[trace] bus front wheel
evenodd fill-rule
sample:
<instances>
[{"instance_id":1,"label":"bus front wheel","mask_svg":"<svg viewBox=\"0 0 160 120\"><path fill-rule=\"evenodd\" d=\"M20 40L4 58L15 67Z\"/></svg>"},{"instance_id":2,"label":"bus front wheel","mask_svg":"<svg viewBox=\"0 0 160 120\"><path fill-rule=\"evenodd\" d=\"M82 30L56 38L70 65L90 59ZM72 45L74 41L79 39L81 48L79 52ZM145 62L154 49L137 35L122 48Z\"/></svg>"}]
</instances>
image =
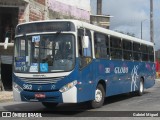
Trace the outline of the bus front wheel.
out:
<instances>
[{"instance_id":1,"label":"bus front wheel","mask_svg":"<svg viewBox=\"0 0 160 120\"><path fill-rule=\"evenodd\" d=\"M102 106L104 102L105 97L105 93L104 88L102 84L98 84L98 85L95 91L95 98L92 102L91 100L91 107L94 108L98 108Z\"/></svg>"},{"instance_id":2,"label":"bus front wheel","mask_svg":"<svg viewBox=\"0 0 160 120\"><path fill-rule=\"evenodd\" d=\"M58 103L46 102L42 102L42 105L45 106L45 107L50 109L55 107L59 104Z\"/></svg>"}]
</instances>

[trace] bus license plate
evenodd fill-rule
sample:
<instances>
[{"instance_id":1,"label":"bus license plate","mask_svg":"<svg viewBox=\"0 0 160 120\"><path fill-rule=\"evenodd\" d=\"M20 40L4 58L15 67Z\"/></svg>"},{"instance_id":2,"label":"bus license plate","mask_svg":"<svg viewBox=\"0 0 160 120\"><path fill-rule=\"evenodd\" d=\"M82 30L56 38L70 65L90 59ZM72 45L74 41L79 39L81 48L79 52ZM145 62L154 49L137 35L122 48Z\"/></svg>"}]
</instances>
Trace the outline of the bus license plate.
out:
<instances>
[{"instance_id":1,"label":"bus license plate","mask_svg":"<svg viewBox=\"0 0 160 120\"><path fill-rule=\"evenodd\" d=\"M45 94L41 93L37 93L36 95L35 93L35 98L40 99L45 98L47 96Z\"/></svg>"}]
</instances>

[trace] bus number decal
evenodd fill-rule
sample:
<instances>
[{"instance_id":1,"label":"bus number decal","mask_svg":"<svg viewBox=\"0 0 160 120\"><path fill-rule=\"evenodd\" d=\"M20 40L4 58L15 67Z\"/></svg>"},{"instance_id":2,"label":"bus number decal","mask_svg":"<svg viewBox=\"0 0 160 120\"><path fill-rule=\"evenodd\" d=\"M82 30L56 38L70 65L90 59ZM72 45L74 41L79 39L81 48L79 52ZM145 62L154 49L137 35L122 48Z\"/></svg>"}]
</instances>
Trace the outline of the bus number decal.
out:
<instances>
[{"instance_id":1,"label":"bus number decal","mask_svg":"<svg viewBox=\"0 0 160 120\"><path fill-rule=\"evenodd\" d=\"M23 89L28 90L32 90L32 85L28 84L23 84Z\"/></svg>"},{"instance_id":2,"label":"bus number decal","mask_svg":"<svg viewBox=\"0 0 160 120\"><path fill-rule=\"evenodd\" d=\"M110 73L110 68L105 68L105 73Z\"/></svg>"},{"instance_id":3,"label":"bus number decal","mask_svg":"<svg viewBox=\"0 0 160 120\"><path fill-rule=\"evenodd\" d=\"M32 36L32 42L39 42L40 40L40 36Z\"/></svg>"}]
</instances>

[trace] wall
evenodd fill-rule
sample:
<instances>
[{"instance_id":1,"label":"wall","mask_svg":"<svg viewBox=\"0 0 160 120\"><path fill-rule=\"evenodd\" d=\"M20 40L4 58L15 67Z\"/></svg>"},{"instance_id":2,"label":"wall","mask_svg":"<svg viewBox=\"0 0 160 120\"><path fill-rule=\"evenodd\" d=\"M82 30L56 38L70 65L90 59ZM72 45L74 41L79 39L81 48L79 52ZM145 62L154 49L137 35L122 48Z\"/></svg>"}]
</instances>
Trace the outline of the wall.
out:
<instances>
[{"instance_id":1,"label":"wall","mask_svg":"<svg viewBox=\"0 0 160 120\"><path fill-rule=\"evenodd\" d=\"M67 0L67 3L66 0L55 0L62 3L63 3L67 5L75 6L77 8L82 9L88 11L90 11L90 0Z\"/></svg>"},{"instance_id":2,"label":"wall","mask_svg":"<svg viewBox=\"0 0 160 120\"><path fill-rule=\"evenodd\" d=\"M46 12L46 7L45 4L46 6L46 1L44 0L30 0L29 7L29 21L30 21L45 20L46 18L47 10Z\"/></svg>"},{"instance_id":3,"label":"wall","mask_svg":"<svg viewBox=\"0 0 160 120\"><path fill-rule=\"evenodd\" d=\"M36 2L43 5L46 5L46 0L33 0Z\"/></svg>"},{"instance_id":4,"label":"wall","mask_svg":"<svg viewBox=\"0 0 160 120\"><path fill-rule=\"evenodd\" d=\"M19 18L19 23L21 23L33 21L43 20L47 19L47 14L46 7L47 9L46 4L46 0L28 0L25 5L19 7L19 16L18 20Z\"/></svg>"},{"instance_id":5,"label":"wall","mask_svg":"<svg viewBox=\"0 0 160 120\"><path fill-rule=\"evenodd\" d=\"M6 7L18 7L19 9L18 19L18 23L22 23L32 21L42 20L49 19L61 18L72 19L78 19L89 22L90 20L90 0L67 0L67 3L66 0L0 0L0 8L1 6Z\"/></svg>"},{"instance_id":6,"label":"wall","mask_svg":"<svg viewBox=\"0 0 160 120\"><path fill-rule=\"evenodd\" d=\"M12 7L17 7L19 10L18 19L17 17L18 20L18 24L20 22L24 22L24 17L23 19L24 15L24 11L26 6L27 5L25 1L21 0L0 0L0 7L9 7L7 8Z\"/></svg>"},{"instance_id":7,"label":"wall","mask_svg":"<svg viewBox=\"0 0 160 120\"><path fill-rule=\"evenodd\" d=\"M49 17L54 19L57 18L62 18L77 19L89 22L90 20L90 0L67 0L67 3L66 0L48 0L49 16Z\"/></svg>"},{"instance_id":8,"label":"wall","mask_svg":"<svg viewBox=\"0 0 160 120\"><path fill-rule=\"evenodd\" d=\"M14 16L6 19L10 19L9 23L13 23L14 29L18 23L22 23L32 21L42 20L46 19L47 14L46 9L46 0L0 0L0 7L2 12L3 10L3 12L0 17L0 21L2 23L3 14L7 14L5 15L8 16L7 13L8 11ZM12 46L7 46L9 47L5 50L2 43L1 45L0 43L0 64L1 62L0 69L0 78L2 78L0 81L1 82L2 80L3 85L5 90L12 89L12 69L13 51L13 43ZM11 8L16 8L17 12L15 14L15 9L12 10ZM5 35L5 31L3 29L3 35ZM2 26L0 23L0 27L3 27ZM4 9L2 10L2 8L5 8L5 11ZM6 27L4 26L3 26L4 29ZM4 20L6 24L7 24L5 20ZM0 40L0 41L5 42L1 40ZM1 30L0 32L2 33ZM1 88L1 84L0 86Z\"/></svg>"}]
</instances>

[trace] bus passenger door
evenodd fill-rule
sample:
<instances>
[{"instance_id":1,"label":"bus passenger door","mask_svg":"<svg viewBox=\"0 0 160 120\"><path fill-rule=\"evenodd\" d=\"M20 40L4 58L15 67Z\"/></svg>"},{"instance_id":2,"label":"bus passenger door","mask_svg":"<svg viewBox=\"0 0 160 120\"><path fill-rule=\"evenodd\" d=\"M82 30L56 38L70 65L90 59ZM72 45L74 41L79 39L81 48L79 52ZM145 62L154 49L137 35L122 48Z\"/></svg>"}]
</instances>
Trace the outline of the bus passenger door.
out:
<instances>
[{"instance_id":1,"label":"bus passenger door","mask_svg":"<svg viewBox=\"0 0 160 120\"><path fill-rule=\"evenodd\" d=\"M78 42L79 58L79 76L78 76L80 83L81 81L81 86L82 90L80 91L78 95L79 95L78 98L79 101L86 101L94 98L91 97L95 96L93 94L93 70L92 53L92 47L91 36L91 32L89 30L79 29L78 32ZM84 41L85 40L88 42L84 43ZM85 35L85 39L84 37ZM87 44L89 45L86 45Z\"/></svg>"}]
</instances>

